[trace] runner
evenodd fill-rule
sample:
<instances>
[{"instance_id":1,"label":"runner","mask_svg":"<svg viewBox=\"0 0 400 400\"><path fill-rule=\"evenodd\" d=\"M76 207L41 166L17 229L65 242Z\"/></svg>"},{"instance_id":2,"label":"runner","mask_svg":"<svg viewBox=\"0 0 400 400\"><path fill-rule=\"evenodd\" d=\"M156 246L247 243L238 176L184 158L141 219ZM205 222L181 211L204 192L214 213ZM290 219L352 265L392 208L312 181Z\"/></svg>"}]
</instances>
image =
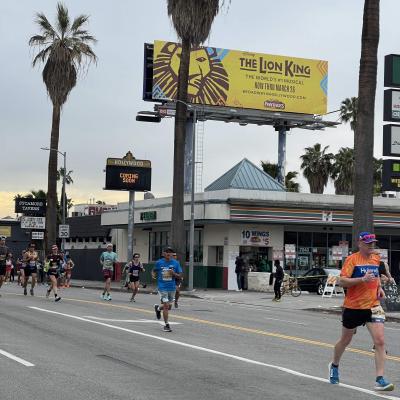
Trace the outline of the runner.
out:
<instances>
[{"instance_id":1,"label":"runner","mask_svg":"<svg viewBox=\"0 0 400 400\"><path fill-rule=\"evenodd\" d=\"M113 250L113 245L108 243L107 247L107 251L103 252L100 257L100 262L103 269L103 273L105 284L104 290L101 297L104 301L105 300L111 301L112 300L110 292L111 283L111 279L113 275L114 265L117 260L117 254L111 250Z\"/></svg>"},{"instance_id":2,"label":"runner","mask_svg":"<svg viewBox=\"0 0 400 400\"><path fill-rule=\"evenodd\" d=\"M175 299L174 304L175 308L178 308L178 301L180 297L181 285L182 287L183 279L183 274L181 277L177 278L175 278L176 290ZM177 254L175 253L174 252L172 256L174 260L177 260Z\"/></svg>"},{"instance_id":3,"label":"runner","mask_svg":"<svg viewBox=\"0 0 400 400\"><path fill-rule=\"evenodd\" d=\"M72 274L72 269L73 269L75 265L70 256L71 255L66 255L65 260L65 279L66 277L65 287L68 288L70 287L71 276Z\"/></svg>"},{"instance_id":4,"label":"runner","mask_svg":"<svg viewBox=\"0 0 400 400\"><path fill-rule=\"evenodd\" d=\"M366 325L373 340L375 347L375 357L376 377L375 390L380 391L392 391L395 386L384 378L384 364L386 356L385 352L384 333L384 327L385 315L379 301L385 296L380 284L379 273L378 271L380 259L379 255L375 254L374 250L376 239L375 235L368 232L361 232L359 235L358 246L360 250L347 258L341 271L340 282L342 287L347 288L342 319L342 336L335 346L334 351L333 360L329 365L329 375L330 383L335 384L339 384L339 362L346 348L350 343L357 327L362 325Z\"/></svg>"},{"instance_id":5,"label":"runner","mask_svg":"<svg viewBox=\"0 0 400 400\"><path fill-rule=\"evenodd\" d=\"M36 283L37 273L37 268L38 254L35 248L35 244L31 243L28 248L24 255L25 259L25 266L23 283L24 293L25 297L27 294L27 285L31 275L31 286L30 293L32 297L34 294L34 288Z\"/></svg>"},{"instance_id":6,"label":"runner","mask_svg":"<svg viewBox=\"0 0 400 400\"><path fill-rule=\"evenodd\" d=\"M140 272L144 272L145 270L143 266L139 260L140 258L140 254L138 253L134 253L133 255L133 259L127 264L128 268L129 282L129 287L132 291L133 293L130 300L131 302L135 302L135 297L138 292L139 288L139 278L140 280L139 274Z\"/></svg>"},{"instance_id":7,"label":"runner","mask_svg":"<svg viewBox=\"0 0 400 400\"><path fill-rule=\"evenodd\" d=\"M21 254L21 258L17 259L19 260L19 262L18 279L17 284L21 286L23 286L25 273L24 272L26 266L25 259L25 254L26 250L22 250Z\"/></svg>"},{"instance_id":8,"label":"runner","mask_svg":"<svg viewBox=\"0 0 400 400\"><path fill-rule=\"evenodd\" d=\"M5 283L10 282L11 282L11 274L13 267L12 255L13 254L9 253L6 259L6 268Z\"/></svg>"},{"instance_id":9,"label":"runner","mask_svg":"<svg viewBox=\"0 0 400 400\"><path fill-rule=\"evenodd\" d=\"M164 329L165 332L172 332L168 320L168 315L169 311L172 307L172 304L175 300L176 284L175 279L182 277L182 269L178 261L176 261L173 257L174 250L168 247L164 250L163 257L159 260L158 260L152 272L152 277L158 281L158 290L160 297L161 305L154 304L154 307L157 319L161 320L161 309L163 312L163 316L165 324Z\"/></svg>"},{"instance_id":10,"label":"runner","mask_svg":"<svg viewBox=\"0 0 400 400\"><path fill-rule=\"evenodd\" d=\"M48 269L47 274L50 281L50 285L46 293L46 298L49 298L51 291L53 290L56 302L60 301L61 297L58 294L57 284L57 280L59 276L59 272L63 260L61 255L58 251L57 245L53 245L51 254L47 256L48 265Z\"/></svg>"},{"instance_id":11,"label":"runner","mask_svg":"<svg viewBox=\"0 0 400 400\"><path fill-rule=\"evenodd\" d=\"M9 250L5 242L6 238L3 236L0 237L0 289L4 281L6 270L6 259L9 252Z\"/></svg>"}]
</instances>

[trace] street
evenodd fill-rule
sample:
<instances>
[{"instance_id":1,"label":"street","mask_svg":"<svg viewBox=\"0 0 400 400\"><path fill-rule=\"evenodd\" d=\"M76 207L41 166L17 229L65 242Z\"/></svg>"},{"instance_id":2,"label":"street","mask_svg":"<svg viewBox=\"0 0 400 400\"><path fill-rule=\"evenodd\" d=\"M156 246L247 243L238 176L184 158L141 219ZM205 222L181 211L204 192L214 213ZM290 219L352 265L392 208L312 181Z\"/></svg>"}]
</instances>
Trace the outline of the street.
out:
<instances>
[{"instance_id":1,"label":"street","mask_svg":"<svg viewBox=\"0 0 400 400\"><path fill-rule=\"evenodd\" d=\"M247 399L283 398L305 399L349 397L356 399L368 399L375 395L384 398L397 399L396 390L391 397L371 392L374 380L373 356L370 340L365 328L359 330L351 347L344 357L341 369L343 385L333 386L327 383L327 365L330 360L332 346L340 332L339 316L288 309L282 301L280 311L269 306L270 300L260 293L260 302L265 302L265 307L256 307L183 297L179 310L172 310L171 323L172 333L162 333L162 324L156 321L153 308L158 299L155 295L139 294L136 303L128 303L129 294L114 293L112 302L101 302L98 291L73 288L62 291L63 300L59 303L44 298L44 286L37 288L35 297L21 295L21 288L9 283L2 291L1 310L0 372L2 377L2 400L27 399L131 399ZM386 335L390 358L387 363L387 376L399 385L398 371L400 348L398 340L398 323L388 323Z\"/></svg>"}]
</instances>

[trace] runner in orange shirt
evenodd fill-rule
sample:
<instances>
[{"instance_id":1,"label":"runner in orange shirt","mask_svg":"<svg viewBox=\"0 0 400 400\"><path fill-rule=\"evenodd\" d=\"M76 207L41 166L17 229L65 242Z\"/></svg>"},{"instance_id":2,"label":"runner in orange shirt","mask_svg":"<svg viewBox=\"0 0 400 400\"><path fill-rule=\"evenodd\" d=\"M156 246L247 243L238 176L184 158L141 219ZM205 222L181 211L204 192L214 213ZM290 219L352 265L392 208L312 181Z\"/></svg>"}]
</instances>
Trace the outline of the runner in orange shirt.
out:
<instances>
[{"instance_id":1,"label":"runner in orange shirt","mask_svg":"<svg viewBox=\"0 0 400 400\"><path fill-rule=\"evenodd\" d=\"M383 378L385 357L384 328L385 314L380 304L380 299L386 297L380 284L379 273L380 256L374 252L376 239L375 235L368 232L360 232L358 241L359 251L347 257L341 272L340 279L341 286L347 289L343 307L342 326L342 336L335 346L333 360L329 365L329 375L330 383L339 384L339 362L346 348L350 343L357 327L366 324L375 346L375 358L376 374L375 391L393 391L394 385Z\"/></svg>"}]
</instances>

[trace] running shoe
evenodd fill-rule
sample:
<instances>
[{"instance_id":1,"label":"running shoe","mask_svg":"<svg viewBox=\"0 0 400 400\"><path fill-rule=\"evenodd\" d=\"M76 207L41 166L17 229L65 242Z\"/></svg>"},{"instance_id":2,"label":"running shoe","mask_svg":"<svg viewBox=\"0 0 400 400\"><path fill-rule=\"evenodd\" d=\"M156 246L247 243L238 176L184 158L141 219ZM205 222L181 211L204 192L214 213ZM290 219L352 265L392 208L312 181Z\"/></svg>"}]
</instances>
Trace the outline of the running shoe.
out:
<instances>
[{"instance_id":1,"label":"running shoe","mask_svg":"<svg viewBox=\"0 0 400 400\"><path fill-rule=\"evenodd\" d=\"M135 302L135 297L132 295L130 299L131 302Z\"/></svg>"},{"instance_id":2,"label":"running shoe","mask_svg":"<svg viewBox=\"0 0 400 400\"><path fill-rule=\"evenodd\" d=\"M25 297L27 294L27 290L28 289L24 288L24 293Z\"/></svg>"},{"instance_id":3,"label":"running shoe","mask_svg":"<svg viewBox=\"0 0 400 400\"><path fill-rule=\"evenodd\" d=\"M394 384L391 383L387 381L382 377L378 377L380 378L377 378L374 389L377 391L393 391L394 389Z\"/></svg>"},{"instance_id":4,"label":"running shoe","mask_svg":"<svg viewBox=\"0 0 400 400\"><path fill-rule=\"evenodd\" d=\"M161 310L160 312L159 307L156 303L154 306L154 307L156 315L156 317L159 321L161 318Z\"/></svg>"},{"instance_id":5,"label":"running shoe","mask_svg":"<svg viewBox=\"0 0 400 400\"><path fill-rule=\"evenodd\" d=\"M111 295L108 293L107 297L106 295L106 300L109 301L113 300L112 299Z\"/></svg>"},{"instance_id":6,"label":"running shoe","mask_svg":"<svg viewBox=\"0 0 400 400\"><path fill-rule=\"evenodd\" d=\"M46 293L46 298L50 298L49 297L51 290L47 290Z\"/></svg>"},{"instance_id":7,"label":"running shoe","mask_svg":"<svg viewBox=\"0 0 400 400\"><path fill-rule=\"evenodd\" d=\"M171 329L169 324L166 324L163 329L165 333L166 332L172 332L172 329Z\"/></svg>"},{"instance_id":8,"label":"running shoe","mask_svg":"<svg viewBox=\"0 0 400 400\"><path fill-rule=\"evenodd\" d=\"M57 302L61 300L61 297L57 295L55 298L55 302Z\"/></svg>"},{"instance_id":9,"label":"running shoe","mask_svg":"<svg viewBox=\"0 0 400 400\"><path fill-rule=\"evenodd\" d=\"M331 384L339 384L339 371L338 367L333 366L331 362L329 365L329 379Z\"/></svg>"},{"instance_id":10,"label":"running shoe","mask_svg":"<svg viewBox=\"0 0 400 400\"><path fill-rule=\"evenodd\" d=\"M30 290L30 295L33 296L34 296L34 291L32 287Z\"/></svg>"},{"instance_id":11,"label":"running shoe","mask_svg":"<svg viewBox=\"0 0 400 400\"><path fill-rule=\"evenodd\" d=\"M102 300L106 300L106 296L103 292L103 294L101 294L101 298Z\"/></svg>"},{"instance_id":12,"label":"running shoe","mask_svg":"<svg viewBox=\"0 0 400 400\"><path fill-rule=\"evenodd\" d=\"M175 302L174 304L175 308L176 308L180 307L178 306L178 302Z\"/></svg>"}]
</instances>

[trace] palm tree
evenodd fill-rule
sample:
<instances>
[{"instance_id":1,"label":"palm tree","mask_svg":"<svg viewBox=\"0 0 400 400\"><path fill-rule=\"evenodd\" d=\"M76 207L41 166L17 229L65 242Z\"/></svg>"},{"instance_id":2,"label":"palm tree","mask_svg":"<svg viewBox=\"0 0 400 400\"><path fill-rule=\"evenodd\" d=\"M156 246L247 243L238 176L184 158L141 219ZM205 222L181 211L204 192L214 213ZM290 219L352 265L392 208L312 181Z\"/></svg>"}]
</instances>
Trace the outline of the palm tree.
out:
<instances>
[{"instance_id":1,"label":"palm tree","mask_svg":"<svg viewBox=\"0 0 400 400\"><path fill-rule=\"evenodd\" d=\"M328 180L332 173L332 161L334 157L332 153L326 153L329 146L327 146L321 149L321 144L317 143L312 147L305 148L305 153L300 157L302 161L300 168L303 170L303 175L307 180L309 184L311 193L315 193L322 194L328 182Z\"/></svg>"},{"instance_id":2,"label":"palm tree","mask_svg":"<svg viewBox=\"0 0 400 400\"><path fill-rule=\"evenodd\" d=\"M212 24L215 17L219 11L219 0L167 0L167 11L172 21L175 30L182 43L182 47L178 77L177 100L175 122L173 184L172 214L171 225L171 241L177 253L179 259L182 264L185 260L185 252L184 199L184 163L185 133L187 118L188 85L190 56L190 51L192 47L196 47L203 43L209 36Z\"/></svg>"},{"instance_id":3,"label":"palm tree","mask_svg":"<svg viewBox=\"0 0 400 400\"><path fill-rule=\"evenodd\" d=\"M353 227L353 247L356 247L358 235L360 231L373 231L373 158L374 136L374 118L377 72L377 56L379 40L379 0L365 0L364 4L363 21L361 44L361 52L359 77L357 121L354 138L355 161L354 200Z\"/></svg>"},{"instance_id":4,"label":"palm tree","mask_svg":"<svg viewBox=\"0 0 400 400\"><path fill-rule=\"evenodd\" d=\"M71 170L66 173L65 169L62 166L57 172L57 181L63 180L65 174L65 181L66 185L68 185L73 184L73 180L71 174L74 172ZM65 211L66 216L68 214L67 210L71 207L68 207L68 201L65 188L62 191L60 198L60 202L61 210L63 210L64 206L64 201L67 206L67 207ZM63 192L64 194L65 199L63 200Z\"/></svg>"},{"instance_id":5,"label":"palm tree","mask_svg":"<svg viewBox=\"0 0 400 400\"><path fill-rule=\"evenodd\" d=\"M345 123L349 122L352 131L355 132L357 122L358 104L358 98L356 97L350 97L352 98L347 98L341 102L340 111L340 120Z\"/></svg>"},{"instance_id":6,"label":"palm tree","mask_svg":"<svg viewBox=\"0 0 400 400\"><path fill-rule=\"evenodd\" d=\"M374 157L373 160L373 170L374 168L373 175L373 192L375 196L377 196L381 194L382 190L382 180L383 164L383 160L382 158L378 159Z\"/></svg>"},{"instance_id":7,"label":"palm tree","mask_svg":"<svg viewBox=\"0 0 400 400\"><path fill-rule=\"evenodd\" d=\"M298 175L298 171L290 171L286 174L285 179L285 186L287 191L294 192L298 192L300 191L300 187L299 183L295 182L294 179L296 179ZM271 163L267 161L261 161L261 166L264 172L271 176L272 178L277 179L278 173L278 164L276 163Z\"/></svg>"},{"instance_id":8,"label":"palm tree","mask_svg":"<svg viewBox=\"0 0 400 400\"><path fill-rule=\"evenodd\" d=\"M78 71L92 61L96 62L97 58L90 45L96 42L95 38L89 34L85 27L89 17L85 15L78 16L71 23L67 8L62 3L58 3L56 22L54 27L43 13L37 13L35 21L41 33L30 37L29 45L39 49L33 60L33 67L40 63L44 64L42 75L49 96L53 105L52 123L50 143L50 149L58 150L61 107L65 104L71 91L76 85ZM47 249L56 240L57 194L57 151L51 150L49 153L48 174L47 208L46 217L46 241Z\"/></svg>"},{"instance_id":9,"label":"palm tree","mask_svg":"<svg viewBox=\"0 0 400 400\"><path fill-rule=\"evenodd\" d=\"M347 147L345 147L340 149L338 153L334 155L334 161L333 168L331 173L331 177L334 181L335 193L339 195L354 195L354 149Z\"/></svg>"}]
</instances>

